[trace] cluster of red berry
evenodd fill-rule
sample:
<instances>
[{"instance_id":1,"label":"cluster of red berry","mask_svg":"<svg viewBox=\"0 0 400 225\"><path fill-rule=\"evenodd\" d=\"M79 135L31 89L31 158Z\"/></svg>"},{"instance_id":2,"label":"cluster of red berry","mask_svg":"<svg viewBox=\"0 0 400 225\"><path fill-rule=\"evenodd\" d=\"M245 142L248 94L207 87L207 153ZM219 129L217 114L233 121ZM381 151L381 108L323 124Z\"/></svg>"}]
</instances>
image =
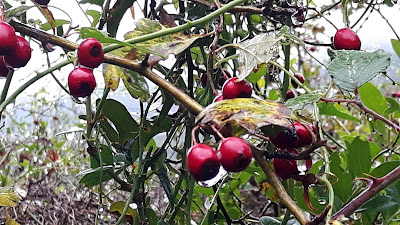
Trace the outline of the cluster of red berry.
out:
<instances>
[{"instance_id":1,"label":"cluster of red berry","mask_svg":"<svg viewBox=\"0 0 400 225\"><path fill-rule=\"evenodd\" d=\"M316 135L317 131L316 127L306 124L295 122L293 124L293 128L286 128L281 131L275 136L271 136L270 140L274 145L278 151L286 151L294 154L298 154L297 148L301 148L312 144L313 140L312 132ZM287 179L293 176L298 174L299 172L296 160L275 158L273 162L276 174L283 179ZM306 170L310 169L312 165L312 160L308 159L306 162Z\"/></svg>"},{"instance_id":2,"label":"cluster of red berry","mask_svg":"<svg viewBox=\"0 0 400 225\"><path fill-rule=\"evenodd\" d=\"M251 148L249 144L241 138L237 137L229 137L223 139L219 145L217 151L208 145L200 143L196 144L190 148L189 152L187 156L187 164L189 171L192 175L197 181L204 181L209 180L215 177L218 173L221 165L228 172L238 172L242 171L247 168L251 161L252 157Z\"/></svg>"},{"instance_id":3,"label":"cluster of red berry","mask_svg":"<svg viewBox=\"0 0 400 225\"><path fill-rule=\"evenodd\" d=\"M69 75L68 80L68 85L71 95L75 97L87 97L92 93L96 86L96 82L95 78L93 74L93 69L97 67L102 63L104 58L104 54L101 43L97 39L93 38L88 38L79 45L77 53L77 57L80 65L73 70Z\"/></svg>"},{"instance_id":4,"label":"cluster of red berry","mask_svg":"<svg viewBox=\"0 0 400 225\"><path fill-rule=\"evenodd\" d=\"M16 35L15 30L12 26L7 23L3 21L4 22L0 22L0 77L6 77L10 69L13 69L23 67L27 64L31 57L31 49L29 43L21 36Z\"/></svg>"}]
</instances>

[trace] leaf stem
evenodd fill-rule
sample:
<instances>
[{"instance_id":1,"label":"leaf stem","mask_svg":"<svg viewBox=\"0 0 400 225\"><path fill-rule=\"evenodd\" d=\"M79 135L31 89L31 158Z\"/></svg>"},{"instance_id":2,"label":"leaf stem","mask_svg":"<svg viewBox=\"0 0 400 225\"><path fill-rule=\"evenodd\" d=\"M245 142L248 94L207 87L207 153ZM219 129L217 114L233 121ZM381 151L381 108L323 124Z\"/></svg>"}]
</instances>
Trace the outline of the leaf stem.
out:
<instances>
[{"instance_id":1,"label":"leaf stem","mask_svg":"<svg viewBox=\"0 0 400 225\"><path fill-rule=\"evenodd\" d=\"M12 70L9 70L6 78L6 83L5 81L4 87L1 94L0 103L3 103L5 101L10 85L11 81L13 76L14 70L10 69ZM0 112L2 112L1 110Z\"/></svg>"}]
</instances>

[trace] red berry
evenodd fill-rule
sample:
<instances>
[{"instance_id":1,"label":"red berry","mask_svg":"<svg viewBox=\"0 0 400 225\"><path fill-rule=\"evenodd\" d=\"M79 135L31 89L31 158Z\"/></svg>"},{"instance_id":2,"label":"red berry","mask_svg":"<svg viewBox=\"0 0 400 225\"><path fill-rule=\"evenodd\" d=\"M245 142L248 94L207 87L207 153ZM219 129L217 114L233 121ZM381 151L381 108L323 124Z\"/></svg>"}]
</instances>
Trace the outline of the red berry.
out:
<instances>
[{"instance_id":1,"label":"red berry","mask_svg":"<svg viewBox=\"0 0 400 225\"><path fill-rule=\"evenodd\" d=\"M238 77L233 77L235 78L231 78L225 82L224 86L223 84L222 92L224 99L244 98L250 98L252 93L252 88L250 84L250 83L245 80L239 81Z\"/></svg>"},{"instance_id":2,"label":"red berry","mask_svg":"<svg viewBox=\"0 0 400 225\"><path fill-rule=\"evenodd\" d=\"M13 53L17 47L17 38L15 33L15 29L12 26L5 22L0 22L0 55L9 55Z\"/></svg>"},{"instance_id":3,"label":"red berry","mask_svg":"<svg viewBox=\"0 0 400 225\"><path fill-rule=\"evenodd\" d=\"M81 65L91 68L95 68L99 66L103 61L104 57L104 54L101 43L96 39L94 38L88 38L79 45L77 53L78 59Z\"/></svg>"},{"instance_id":4,"label":"red berry","mask_svg":"<svg viewBox=\"0 0 400 225\"><path fill-rule=\"evenodd\" d=\"M294 92L292 91L294 90L287 90L286 95L286 100L289 99L296 97L295 96Z\"/></svg>"},{"instance_id":5,"label":"red berry","mask_svg":"<svg viewBox=\"0 0 400 225\"><path fill-rule=\"evenodd\" d=\"M239 172L247 168L251 161L252 157L251 149L248 143L238 137L228 137L222 141L219 147L218 155L221 163L224 169L229 172Z\"/></svg>"},{"instance_id":6,"label":"red berry","mask_svg":"<svg viewBox=\"0 0 400 225\"><path fill-rule=\"evenodd\" d=\"M292 160L275 158L273 161L274 169L275 167L275 172L277 175L279 177L284 180L285 180L293 176L293 175L297 175L299 173L296 160ZM298 153L295 149L291 148L286 150L285 151L292 153ZM284 150L278 149L278 151L282 151Z\"/></svg>"},{"instance_id":7,"label":"red berry","mask_svg":"<svg viewBox=\"0 0 400 225\"><path fill-rule=\"evenodd\" d=\"M349 50L360 50L361 46L361 42L358 36L354 31L349 28L344 28L338 30L335 35L333 41L334 48L338 50L342 49Z\"/></svg>"},{"instance_id":8,"label":"red berry","mask_svg":"<svg viewBox=\"0 0 400 225\"><path fill-rule=\"evenodd\" d=\"M299 140L296 146L297 147L303 147L311 144L312 142L312 136L309 130L312 131L313 129L311 126L302 124L297 122L296 122L293 124L296 130L298 137ZM305 127L306 125L308 128L308 129Z\"/></svg>"},{"instance_id":9,"label":"red berry","mask_svg":"<svg viewBox=\"0 0 400 225\"><path fill-rule=\"evenodd\" d=\"M283 128L283 130L279 132L276 136L270 136L269 138L272 143L278 148L293 148L296 146L297 146L299 139L297 135L296 130L293 128Z\"/></svg>"},{"instance_id":10,"label":"red berry","mask_svg":"<svg viewBox=\"0 0 400 225\"><path fill-rule=\"evenodd\" d=\"M314 46L310 47L310 51L314 52L315 50L316 52L316 48L317 47Z\"/></svg>"},{"instance_id":11,"label":"red berry","mask_svg":"<svg viewBox=\"0 0 400 225\"><path fill-rule=\"evenodd\" d=\"M4 62L7 67L12 68L18 68L23 67L27 64L31 57L31 51L32 51L29 44L23 37L19 36L17 36L17 47L11 55L4 56Z\"/></svg>"},{"instance_id":12,"label":"red berry","mask_svg":"<svg viewBox=\"0 0 400 225\"><path fill-rule=\"evenodd\" d=\"M224 100L223 95L219 95L215 97L213 101L214 102L216 102Z\"/></svg>"},{"instance_id":13,"label":"red berry","mask_svg":"<svg viewBox=\"0 0 400 225\"><path fill-rule=\"evenodd\" d=\"M0 77L7 77L9 70L4 63L4 57L2 56L0 56Z\"/></svg>"},{"instance_id":14,"label":"red berry","mask_svg":"<svg viewBox=\"0 0 400 225\"><path fill-rule=\"evenodd\" d=\"M75 97L86 97L90 95L92 93L96 86L96 81L92 70L87 68L77 67L69 74L68 80L68 84L71 95Z\"/></svg>"},{"instance_id":15,"label":"red berry","mask_svg":"<svg viewBox=\"0 0 400 225\"><path fill-rule=\"evenodd\" d=\"M305 81L305 80L304 76L300 73L295 73L294 75L303 85ZM291 80L291 83L294 88L297 88L298 86L298 84L293 80Z\"/></svg>"},{"instance_id":16,"label":"red berry","mask_svg":"<svg viewBox=\"0 0 400 225\"><path fill-rule=\"evenodd\" d=\"M40 5L49 5L47 4L51 1L49 0L35 0L33 1Z\"/></svg>"},{"instance_id":17,"label":"red berry","mask_svg":"<svg viewBox=\"0 0 400 225\"><path fill-rule=\"evenodd\" d=\"M205 144L197 144L192 146L187 156L187 164L189 171L196 181L205 181L214 178L218 174L220 166L219 158L218 157L216 151L209 146Z\"/></svg>"}]
</instances>

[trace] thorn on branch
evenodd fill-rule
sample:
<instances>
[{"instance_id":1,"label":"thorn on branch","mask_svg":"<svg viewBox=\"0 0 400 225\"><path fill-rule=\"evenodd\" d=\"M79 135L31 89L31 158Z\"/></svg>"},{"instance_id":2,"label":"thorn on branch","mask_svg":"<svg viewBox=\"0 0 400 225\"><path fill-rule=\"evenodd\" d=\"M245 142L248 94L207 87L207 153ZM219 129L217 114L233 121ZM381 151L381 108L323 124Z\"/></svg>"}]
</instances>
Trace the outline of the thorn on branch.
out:
<instances>
[{"instance_id":1,"label":"thorn on branch","mask_svg":"<svg viewBox=\"0 0 400 225\"><path fill-rule=\"evenodd\" d=\"M307 225L317 225L323 222L324 222L325 219L328 213L332 207L331 205L328 205L321 214L317 216L311 221L306 224Z\"/></svg>"}]
</instances>

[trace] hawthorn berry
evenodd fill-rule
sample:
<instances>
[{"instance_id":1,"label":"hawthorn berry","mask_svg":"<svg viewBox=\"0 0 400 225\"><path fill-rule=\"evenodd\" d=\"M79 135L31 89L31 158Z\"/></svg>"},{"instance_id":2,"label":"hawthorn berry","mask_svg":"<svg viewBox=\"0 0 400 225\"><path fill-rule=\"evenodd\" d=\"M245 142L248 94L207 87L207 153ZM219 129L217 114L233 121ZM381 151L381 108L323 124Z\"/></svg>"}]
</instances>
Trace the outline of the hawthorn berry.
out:
<instances>
[{"instance_id":1,"label":"hawthorn berry","mask_svg":"<svg viewBox=\"0 0 400 225\"><path fill-rule=\"evenodd\" d=\"M269 138L272 143L278 148L293 148L297 146L299 139L299 138L296 132L295 128L291 127L293 128L284 128L275 136L270 136Z\"/></svg>"},{"instance_id":2,"label":"hawthorn berry","mask_svg":"<svg viewBox=\"0 0 400 225\"><path fill-rule=\"evenodd\" d=\"M285 180L299 173L296 160L288 159L286 159L274 158L273 163L275 171L275 172L277 175L279 177L284 180ZM294 148L290 148L285 150L279 149L277 150L279 151L287 151L291 153L298 153Z\"/></svg>"},{"instance_id":3,"label":"hawthorn berry","mask_svg":"<svg viewBox=\"0 0 400 225\"><path fill-rule=\"evenodd\" d=\"M11 55L4 56L4 62L7 67L12 68L17 68L24 67L28 62L31 58L31 52L32 50L28 42L23 37L19 36L17 36L17 46L16 48Z\"/></svg>"},{"instance_id":4,"label":"hawthorn berry","mask_svg":"<svg viewBox=\"0 0 400 225\"><path fill-rule=\"evenodd\" d=\"M241 80L241 81L236 77L227 80L223 86L222 89L223 98L225 99L244 98L250 98L252 93L252 88L250 84L250 83L245 80Z\"/></svg>"},{"instance_id":5,"label":"hawthorn berry","mask_svg":"<svg viewBox=\"0 0 400 225\"><path fill-rule=\"evenodd\" d=\"M77 55L79 61L81 65L91 68L95 68L97 67L103 62L104 58L104 54L101 43L96 39L94 38L88 38L82 42L79 46L78 48Z\"/></svg>"},{"instance_id":6,"label":"hawthorn berry","mask_svg":"<svg viewBox=\"0 0 400 225\"><path fill-rule=\"evenodd\" d=\"M296 130L297 135L299 140L296 146L297 147L303 147L311 144L312 142L312 135L309 131L309 130L314 132L313 129L313 127L308 125L296 122L293 124ZM306 127L307 125L307 129Z\"/></svg>"},{"instance_id":7,"label":"hawthorn berry","mask_svg":"<svg viewBox=\"0 0 400 225\"><path fill-rule=\"evenodd\" d=\"M300 73L295 73L294 75L303 85L305 81L305 80L304 76ZM298 86L298 84L293 80L291 80L291 83L294 88L297 88Z\"/></svg>"},{"instance_id":8,"label":"hawthorn berry","mask_svg":"<svg viewBox=\"0 0 400 225\"><path fill-rule=\"evenodd\" d=\"M252 157L251 149L249 144L242 139L238 137L229 137L224 139L219 146L218 156L223 167L226 171L231 172L238 172L242 171L247 168L251 161Z\"/></svg>"},{"instance_id":9,"label":"hawthorn berry","mask_svg":"<svg viewBox=\"0 0 400 225\"><path fill-rule=\"evenodd\" d=\"M0 77L7 77L9 70L4 63L4 57L2 56L0 56Z\"/></svg>"},{"instance_id":10,"label":"hawthorn berry","mask_svg":"<svg viewBox=\"0 0 400 225\"><path fill-rule=\"evenodd\" d=\"M90 95L91 95L96 86L96 82L95 78L91 69L81 67L77 67L69 74L68 81L68 85L71 95L75 97L86 97Z\"/></svg>"},{"instance_id":11,"label":"hawthorn berry","mask_svg":"<svg viewBox=\"0 0 400 225\"><path fill-rule=\"evenodd\" d=\"M9 55L13 53L17 47L17 38L15 33L15 29L12 26L5 22L0 22L0 55Z\"/></svg>"},{"instance_id":12,"label":"hawthorn berry","mask_svg":"<svg viewBox=\"0 0 400 225\"><path fill-rule=\"evenodd\" d=\"M289 90L291 89L287 90L286 95L286 100L290 99L295 97L295 95L293 91L294 90Z\"/></svg>"},{"instance_id":13,"label":"hawthorn berry","mask_svg":"<svg viewBox=\"0 0 400 225\"><path fill-rule=\"evenodd\" d=\"M209 146L205 144L196 144L190 148L189 152L187 156L187 164L189 171L196 181L205 181L214 178L218 174L220 166L220 162L218 157L216 151Z\"/></svg>"},{"instance_id":14,"label":"hawthorn berry","mask_svg":"<svg viewBox=\"0 0 400 225\"><path fill-rule=\"evenodd\" d=\"M213 102L216 102L224 100L224 99L223 95L219 95L214 98Z\"/></svg>"},{"instance_id":15,"label":"hawthorn berry","mask_svg":"<svg viewBox=\"0 0 400 225\"><path fill-rule=\"evenodd\" d=\"M333 45L335 49L339 50L343 49L348 50L360 50L361 46L361 42L358 36L354 31L349 28L342 28L344 29L339 29L336 33L333 39Z\"/></svg>"}]
</instances>

